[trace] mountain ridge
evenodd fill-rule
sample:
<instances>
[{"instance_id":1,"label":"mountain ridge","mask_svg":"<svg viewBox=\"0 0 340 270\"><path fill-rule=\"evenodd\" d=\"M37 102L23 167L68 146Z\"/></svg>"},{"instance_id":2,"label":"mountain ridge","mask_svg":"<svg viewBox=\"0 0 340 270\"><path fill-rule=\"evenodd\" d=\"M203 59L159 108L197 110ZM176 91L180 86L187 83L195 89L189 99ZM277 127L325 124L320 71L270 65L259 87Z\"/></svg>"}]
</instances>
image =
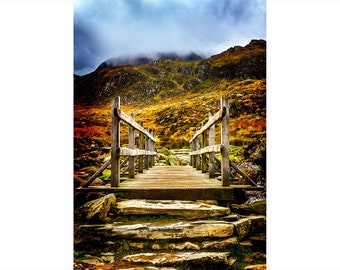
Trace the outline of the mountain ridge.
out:
<instances>
[{"instance_id":1,"label":"mountain ridge","mask_svg":"<svg viewBox=\"0 0 340 270\"><path fill-rule=\"evenodd\" d=\"M96 70L105 69L103 68L125 65L129 65L138 66L152 63L153 61L164 60L173 60L180 59L188 61L191 61L200 60L204 58L200 55L195 53L196 52L192 52L185 54L179 54L175 52L158 52L160 53L146 55L148 54L140 54L133 56L117 57L108 59L103 62L98 66Z\"/></svg>"},{"instance_id":2,"label":"mountain ridge","mask_svg":"<svg viewBox=\"0 0 340 270\"><path fill-rule=\"evenodd\" d=\"M110 106L112 98L120 96L122 110L128 114L134 112L136 121L142 121L144 125L154 131L158 147L175 148L190 147L188 142L198 128L208 120L208 112L216 113L220 107L220 96L227 96L230 108L230 149L236 149L233 157L234 161L250 161L260 165L265 172L266 116L266 40L252 40L247 46L234 46L221 53L205 59L190 62L181 59L171 60L159 60L140 66L125 65L104 68L83 76L75 76L74 83L74 129L75 145L74 149L77 168L91 164L94 155L96 160L105 158L105 154L99 149L110 146ZM126 139L122 136L122 146Z\"/></svg>"},{"instance_id":3,"label":"mountain ridge","mask_svg":"<svg viewBox=\"0 0 340 270\"><path fill-rule=\"evenodd\" d=\"M266 77L266 53L264 40L252 40L249 44L244 47L238 46L233 47L221 53L208 58L189 62L181 59L169 60L155 60L149 64L139 66L127 65L104 67L86 75L82 76L75 76L74 85L74 91L75 103L91 105L106 103L108 99L118 95L127 94L125 90L127 87L131 93L129 101L135 101L137 96L149 98L164 90L175 89L175 92L181 92L190 91L207 80L222 79L230 81L234 79L244 80L247 79L261 79Z\"/></svg>"}]
</instances>

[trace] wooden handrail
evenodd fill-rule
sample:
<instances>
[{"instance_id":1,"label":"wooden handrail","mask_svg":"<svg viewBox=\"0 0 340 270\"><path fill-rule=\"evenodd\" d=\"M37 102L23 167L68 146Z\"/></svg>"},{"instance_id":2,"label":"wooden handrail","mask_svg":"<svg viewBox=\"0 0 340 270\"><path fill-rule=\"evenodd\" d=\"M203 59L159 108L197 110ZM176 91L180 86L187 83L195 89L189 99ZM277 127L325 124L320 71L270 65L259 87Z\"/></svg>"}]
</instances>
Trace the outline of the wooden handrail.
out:
<instances>
[{"instance_id":1,"label":"wooden handrail","mask_svg":"<svg viewBox=\"0 0 340 270\"><path fill-rule=\"evenodd\" d=\"M189 142L190 143L192 143L194 139L195 139L204 132L221 120L226 114L227 108L225 107L223 107L211 118L209 120L201 129L197 131Z\"/></svg>"},{"instance_id":2,"label":"wooden handrail","mask_svg":"<svg viewBox=\"0 0 340 270\"><path fill-rule=\"evenodd\" d=\"M120 146L119 151L120 155L127 156L136 156L146 155L148 156L155 155L158 154L154 151L152 151L137 149L133 149L121 147Z\"/></svg>"},{"instance_id":3,"label":"wooden handrail","mask_svg":"<svg viewBox=\"0 0 340 270\"><path fill-rule=\"evenodd\" d=\"M222 156L221 165L221 170L222 186L230 186L230 175L229 152L229 129L228 125L229 117L229 109L228 102L226 97L221 97L221 108L215 115L209 114L209 119L207 123L203 125L201 129L196 132L190 141L191 145L191 165L197 169L201 169L204 174L208 170L205 162L207 153L209 156L209 177L213 178L215 174L214 169L214 157L212 153L220 152ZM218 122L221 122L221 144L217 145L214 144L215 126ZM209 129L209 141L206 137L206 133ZM202 137L202 141L200 141L200 137ZM201 160L199 157L201 154ZM205 145L208 143L210 145Z\"/></svg>"},{"instance_id":4,"label":"wooden handrail","mask_svg":"<svg viewBox=\"0 0 340 270\"><path fill-rule=\"evenodd\" d=\"M198 155L210 153L216 153L221 152L221 147L223 146L219 145L210 145L212 146L208 146L199 150L193 151L189 153L190 156L194 155Z\"/></svg>"},{"instance_id":5,"label":"wooden handrail","mask_svg":"<svg viewBox=\"0 0 340 270\"><path fill-rule=\"evenodd\" d=\"M141 132L150 139L154 142L156 142L155 138L143 127L141 125L134 121L134 119L130 116L124 113L121 109L117 108L114 108L114 114L118 117L123 121L135 129Z\"/></svg>"},{"instance_id":6,"label":"wooden handrail","mask_svg":"<svg viewBox=\"0 0 340 270\"><path fill-rule=\"evenodd\" d=\"M145 129L142 124L137 123L134 119L134 115L129 116L120 109L120 97L112 99L112 122L111 135L112 139L111 144L111 187L119 187L120 183L120 167L119 162L120 156L129 156L129 178L134 178L135 172L135 157L139 155L139 172L143 172L143 166L146 170L154 164L154 159L149 157L156 155L155 148L155 144L156 140L149 130ZM125 148L120 146L120 120L129 125L129 147ZM138 145L139 149L135 149L135 139L134 132L135 130L139 131L139 140Z\"/></svg>"}]
</instances>

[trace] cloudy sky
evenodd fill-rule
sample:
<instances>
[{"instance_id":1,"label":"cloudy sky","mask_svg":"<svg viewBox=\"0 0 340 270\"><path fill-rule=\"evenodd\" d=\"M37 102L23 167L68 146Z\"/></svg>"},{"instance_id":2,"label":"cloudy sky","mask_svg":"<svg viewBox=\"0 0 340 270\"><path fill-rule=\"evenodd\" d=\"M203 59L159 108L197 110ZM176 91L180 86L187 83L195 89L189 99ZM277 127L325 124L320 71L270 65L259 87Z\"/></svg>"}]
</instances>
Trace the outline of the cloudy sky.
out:
<instances>
[{"instance_id":1,"label":"cloudy sky","mask_svg":"<svg viewBox=\"0 0 340 270\"><path fill-rule=\"evenodd\" d=\"M223 51L232 46L248 44L251 39L266 39L266 0L261 0L74 0L74 73L81 75L91 72L102 62L113 57L169 51L184 53L191 51L209 56Z\"/></svg>"}]
</instances>

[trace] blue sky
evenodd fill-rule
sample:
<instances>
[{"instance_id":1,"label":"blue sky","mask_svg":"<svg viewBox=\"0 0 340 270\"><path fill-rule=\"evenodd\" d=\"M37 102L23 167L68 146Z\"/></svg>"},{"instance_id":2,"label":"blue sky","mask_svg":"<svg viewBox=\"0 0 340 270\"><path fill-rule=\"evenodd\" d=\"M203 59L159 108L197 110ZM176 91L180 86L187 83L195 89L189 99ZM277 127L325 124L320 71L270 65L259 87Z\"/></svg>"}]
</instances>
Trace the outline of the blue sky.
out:
<instances>
[{"instance_id":1,"label":"blue sky","mask_svg":"<svg viewBox=\"0 0 340 270\"><path fill-rule=\"evenodd\" d=\"M266 39L266 0L260 0L134 0L74 0L74 73L81 75L91 72L102 62L109 58L121 56L131 56L139 54L149 54L166 51L173 51L184 53L192 51L209 56L226 50L231 46L248 44L251 39Z\"/></svg>"}]
</instances>

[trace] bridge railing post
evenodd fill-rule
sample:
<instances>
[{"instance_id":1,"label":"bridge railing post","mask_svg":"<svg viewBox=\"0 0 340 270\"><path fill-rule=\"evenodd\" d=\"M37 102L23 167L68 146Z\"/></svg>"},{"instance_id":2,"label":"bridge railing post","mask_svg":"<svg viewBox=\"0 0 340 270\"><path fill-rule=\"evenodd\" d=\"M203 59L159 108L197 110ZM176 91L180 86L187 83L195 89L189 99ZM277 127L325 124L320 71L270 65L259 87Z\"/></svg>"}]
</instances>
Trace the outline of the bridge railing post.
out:
<instances>
[{"instance_id":1,"label":"bridge railing post","mask_svg":"<svg viewBox=\"0 0 340 270\"><path fill-rule=\"evenodd\" d=\"M192 155L190 155L190 167L191 165L194 169L195 167L194 160L194 156ZM191 152L196 151L194 149L194 145L192 141L190 144L190 146Z\"/></svg>"},{"instance_id":2,"label":"bridge railing post","mask_svg":"<svg viewBox=\"0 0 340 270\"><path fill-rule=\"evenodd\" d=\"M211 152L210 154L209 152L209 178L214 178L215 176L214 156L214 153ZM209 146L211 146L215 144L215 125L212 125L209 129ZM210 120L213 116L211 112L209 112L209 118Z\"/></svg>"},{"instance_id":3,"label":"bridge railing post","mask_svg":"<svg viewBox=\"0 0 340 270\"><path fill-rule=\"evenodd\" d=\"M128 143L129 149L134 149L135 145L135 143L134 128L130 125L129 124L129 128ZM134 178L135 176L135 157L133 156L129 156L129 178ZM131 113L131 118L134 119L134 113Z\"/></svg>"},{"instance_id":4,"label":"bridge railing post","mask_svg":"<svg viewBox=\"0 0 340 270\"><path fill-rule=\"evenodd\" d=\"M139 132L139 149L143 150L144 148L145 150L144 143L144 134L141 132ZM144 159L143 155L140 155L139 158L139 171L137 172L142 173L143 173L144 163L143 165L144 161L143 159ZM141 122L140 125L143 126L143 122Z\"/></svg>"},{"instance_id":5,"label":"bridge railing post","mask_svg":"<svg viewBox=\"0 0 340 270\"><path fill-rule=\"evenodd\" d=\"M120 97L117 97L113 99L111 109L112 118L111 137L112 137L111 142L111 187L119 187L120 183L120 166L119 162L120 156L119 152L120 142L120 120L118 116L117 115L117 109L120 109Z\"/></svg>"},{"instance_id":6,"label":"bridge railing post","mask_svg":"<svg viewBox=\"0 0 340 270\"><path fill-rule=\"evenodd\" d=\"M206 155L204 152L201 156L201 169L202 173L206 173L207 171ZM207 139L207 134L205 130L202 134L202 144L201 148L202 148L206 147ZM202 124L202 128L204 126L203 122Z\"/></svg>"},{"instance_id":7,"label":"bridge railing post","mask_svg":"<svg viewBox=\"0 0 340 270\"><path fill-rule=\"evenodd\" d=\"M149 156L147 155L145 155L145 169L148 170L149 168ZM145 137L145 148L143 148L147 151L149 151L149 138L147 137ZM148 128L147 131L149 132Z\"/></svg>"},{"instance_id":8,"label":"bridge railing post","mask_svg":"<svg viewBox=\"0 0 340 270\"><path fill-rule=\"evenodd\" d=\"M196 169L199 170L201 169L201 164L200 155L196 155L195 158L196 156ZM197 150L201 149L200 148L200 135L195 139L196 149Z\"/></svg>"},{"instance_id":9,"label":"bridge railing post","mask_svg":"<svg viewBox=\"0 0 340 270\"><path fill-rule=\"evenodd\" d=\"M150 167L156 166L155 165L155 156L153 155L151 156L150 157L151 161L150 163ZM151 139L150 141L150 151L155 151L155 141L154 143ZM154 133L151 129L151 134L154 138Z\"/></svg>"},{"instance_id":10,"label":"bridge railing post","mask_svg":"<svg viewBox=\"0 0 340 270\"><path fill-rule=\"evenodd\" d=\"M221 108L225 107L226 109L226 114L222 117L221 124L221 152L222 156L221 165L221 170L222 186L230 186L230 174L229 153L229 106L228 101L226 97L222 97L221 100Z\"/></svg>"}]
</instances>

